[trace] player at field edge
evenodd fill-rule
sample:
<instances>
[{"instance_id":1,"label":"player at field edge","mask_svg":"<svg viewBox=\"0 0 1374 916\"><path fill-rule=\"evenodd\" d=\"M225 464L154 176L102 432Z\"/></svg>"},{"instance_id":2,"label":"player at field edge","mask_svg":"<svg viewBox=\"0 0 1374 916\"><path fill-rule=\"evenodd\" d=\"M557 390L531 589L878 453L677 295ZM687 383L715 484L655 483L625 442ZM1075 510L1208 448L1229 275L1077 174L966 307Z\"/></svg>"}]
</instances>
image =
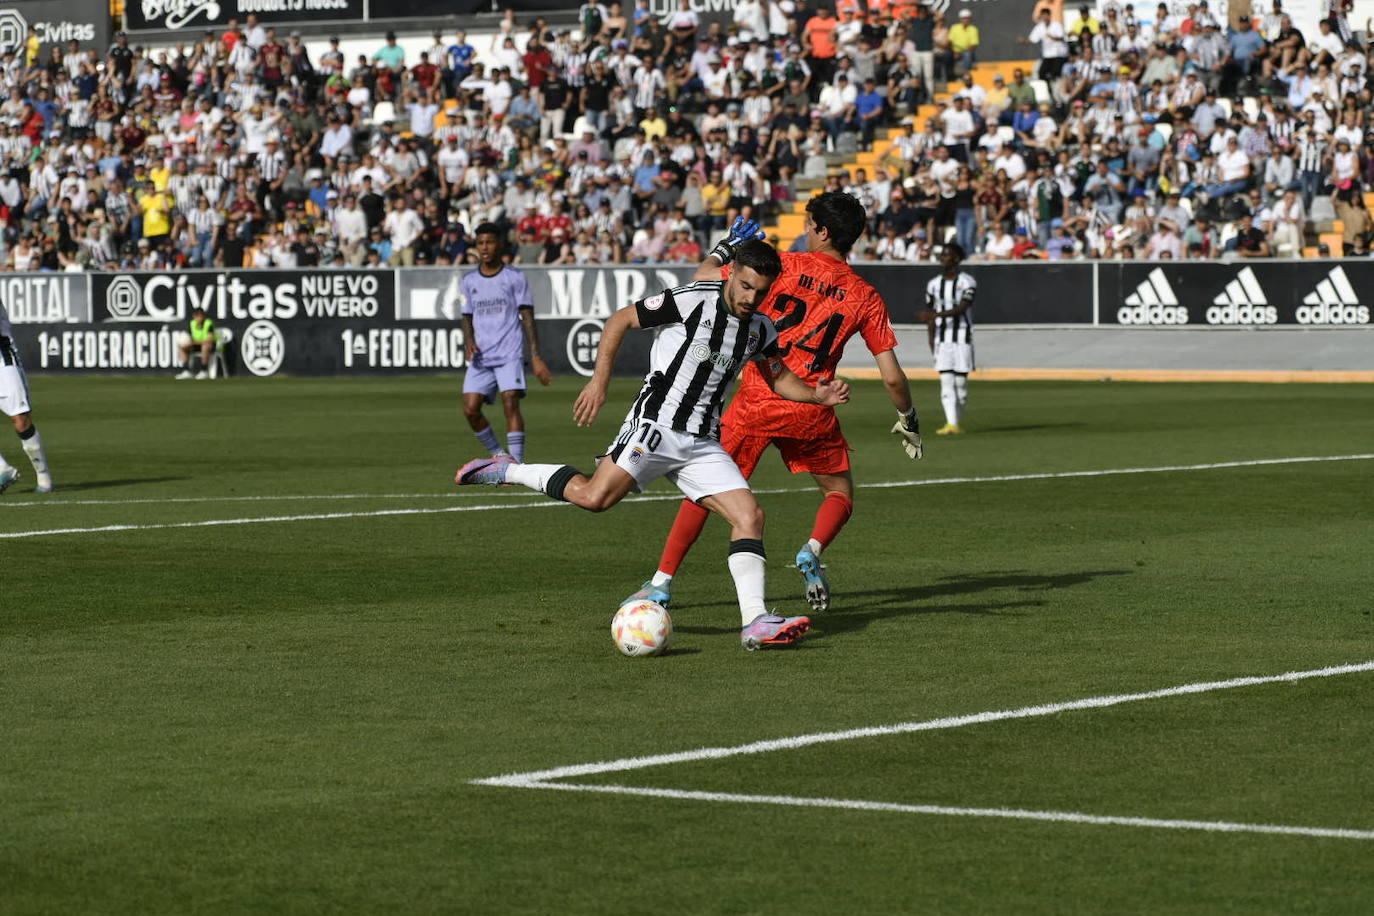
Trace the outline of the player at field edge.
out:
<instances>
[{"instance_id":1,"label":"player at field edge","mask_svg":"<svg viewBox=\"0 0 1374 916\"><path fill-rule=\"evenodd\" d=\"M977 283L971 275L959 269L966 253L956 242L946 245L940 257L942 273L927 284L926 307L918 313L918 320L927 323L928 341L941 384L941 402L947 424L936 431L936 435L959 435L962 431L962 422L968 398L968 375L975 369L972 324L972 309Z\"/></svg>"},{"instance_id":2,"label":"player at field edge","mask_svg":"<svg viewBox=\"0 0 1374 916\"><path fill-rule=\"evenodd\" d=\"M522 485L597 513L609 509L630 493L665 475L694 503L725 518L731 529L727 563L737 591L741 617L741 642L748 650L794 643L811 625L805 616L785 617L768 612L765 603L764 515L739 468L719 444L720 411L726 391L745 363L764 365L763 382L780 397L829 409L848 400L849 388L845 382L826 378L813 388L794 375L779 357L774 323L757 311L783 268L775 249L756 238L757 224L738 220L730 235L713 249L714 266L735 262L730 278L675 287L620 309L605 323L593 375L575 401L574 418L578 426L590 426L604 404L615 358L628 329L660 329L651 348L649 372L617 436L590 477L565 464L517 464L507 457L473 460L457 471L457 484Z\"/></svg>"},{"instance_id":3,"label":"player at field edge","mask_svg":"<svg viewBox=\"0 0 1374 916\"><path fill-rule=\"evenodd\" d=\"M35 493L51 493L54 487L41 435L33 422L26 376L14 345L12 328L6 307L0 302L0 411L9 417L34 470L36 479ZM21 473L0 454L0 495L19 479Z\"/></svg>"},{"instance_id":4,"label":"player at field edge","mask_svg":"<svg viewBox=\"0 0 1374 916\"><path fill-rule=\"evenodd\" d=\"M894 353L897 342L883 298L855 272L845 259L867 224L863 205L849 194L832 190L812 198L806 209L807 252L781 254L783 273L773 288L767 311L779 332L779 349L788 368L809 384L833 376L848 340L857 332L873 355L887 393L899 416L892 430L908 455L913 461L923 455L919 424L906 376ZM722 444L748 479L769 445L777 448L791 473L810 473L823 495L810 536L795 557L812 611L823 612L829 608L830 587L819 559L853 514L854 486L847 444L833 409L786 403L774 395L755 368L745 369L739 390L722 419ZM624 601L652 600L667 606L671 600L671 580L705 525L708 513L690 501L684 501L669 533L655 575ZM698 281L729 272L725 265L710 258L695 273Z\"/></svg>"},{"instance_id":5,"label":"player at field edge","mask_svg":"<svg viewBox=\"0 0 1374 916\"><path fill-rule=\"evenodd\" d=\"M551 383L551 373L540 355L531 290L523 273L503 260L502 234L498 226L489 222L478 225L473 242L478 256L478 266L461 277L462 314L467 368L463 386L463 411L475 436L493 457L509 455L516 461L523 461L526 444L525 426L519 400L525 395L524 352L527 346L533 374L544 387ZM493 403L498 393L506 416L507 446L503 448L482 409L484 403Z\"/></svg>"}]
</instances>

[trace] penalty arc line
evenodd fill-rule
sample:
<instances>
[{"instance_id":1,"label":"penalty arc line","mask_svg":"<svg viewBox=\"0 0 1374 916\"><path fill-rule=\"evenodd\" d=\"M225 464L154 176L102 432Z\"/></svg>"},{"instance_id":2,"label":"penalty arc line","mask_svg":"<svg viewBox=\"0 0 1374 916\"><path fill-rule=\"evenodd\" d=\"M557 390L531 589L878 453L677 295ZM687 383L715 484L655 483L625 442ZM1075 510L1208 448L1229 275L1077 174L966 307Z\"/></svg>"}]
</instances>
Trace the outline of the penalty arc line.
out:
<instances>
[{"instance_id":1,"label":"penalty arc line","mask_svg":"<svg viewBox=\"0 0 1374 916\"><path fill-rule=\"evenodd\" d=\"M705 748L680 753L633 758L472 780L473 785L622 795L720 803L759 804L913 814L974 817L1213 832L1300 836L1339 839L1374 840L1374 830L1093 814L1083 812L904 804L868 800L729 793L665 788L570 783L555 781L571 777L642 769L662 765L776 751L863 738L1051 715L1061 712L1114 706L1126 703L1251 686L1374 671L1374 661L1269 675L1188 684L1141 693L1113 695L893 725L813 734L722 748Z\"/></svg>"},{"instance_id":2,"label":"penalty arc line","mask_svg":"<svg viewBox=\"0 0 1374 916\"><path fill-rule=\"evenodd\" d=\"M459 512L566 507L568 503L533 501L469 505L419 509L398 509L218 519L190 522L112 525L47 529L0 533L0 539L14 539L44 536L150 530L215 527L254 524L440 514ZM858 489L877 489L1058 479L1067 479L1238 468L1323 462L1374 460L1372 453L1331 456L1306 456L1180 465L969 477L936 478L856 484ZM626 504L681 500L680 494L634 496L626 499ZM792 487L755 490L757 495L781 495L815 492L811 487ZM380 495L374 498L414 498L410 495L397 494L392 496ZM119 505L121 501L85 501L105 505ZM342 494L343 498L369 498L364 495ZM279 497L284 500L304 497ZM30 502L17 505L34 505Z\"/></svg>"}]
</instances>

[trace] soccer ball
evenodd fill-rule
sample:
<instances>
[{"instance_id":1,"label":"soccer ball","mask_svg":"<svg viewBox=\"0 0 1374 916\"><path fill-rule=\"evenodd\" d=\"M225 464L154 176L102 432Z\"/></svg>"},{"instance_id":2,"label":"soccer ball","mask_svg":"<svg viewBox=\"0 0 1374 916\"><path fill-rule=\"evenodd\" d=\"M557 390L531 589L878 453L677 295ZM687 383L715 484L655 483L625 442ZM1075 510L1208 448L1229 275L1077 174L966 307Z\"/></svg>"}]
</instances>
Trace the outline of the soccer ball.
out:
<instances>
[{"instance_id":1,"label":"soccer ball","mask_svg":"<svg viewBox=\"0 0 1374 916\"><path fill-rule=\"evenodd\" d=\"M611 628L612 639L621 653L629 657L650 656L661 654L668 647L672 634L672 620L664 607L652 601L642 600L623 605L614 616Z\"/></svg>"}]
</instances>

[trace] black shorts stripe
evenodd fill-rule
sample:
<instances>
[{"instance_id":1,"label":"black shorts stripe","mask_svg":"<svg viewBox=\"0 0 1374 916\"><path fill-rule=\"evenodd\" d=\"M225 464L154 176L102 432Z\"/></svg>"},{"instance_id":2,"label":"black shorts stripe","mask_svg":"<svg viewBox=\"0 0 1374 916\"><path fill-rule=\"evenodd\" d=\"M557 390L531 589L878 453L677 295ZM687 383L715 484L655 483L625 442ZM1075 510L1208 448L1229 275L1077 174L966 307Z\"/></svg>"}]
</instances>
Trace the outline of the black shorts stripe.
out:
<instances>
[{"instance_id":1,"label":"black shorts stripe","mask_svg":"<svg viewBox=\"0 0 1374 916\"><path fill-rule=\"evenodd\" d=\"M0 364L7 365L16 365L16 358L11 339L7 337L0 337Z\"/></svg>"}]
</instances>

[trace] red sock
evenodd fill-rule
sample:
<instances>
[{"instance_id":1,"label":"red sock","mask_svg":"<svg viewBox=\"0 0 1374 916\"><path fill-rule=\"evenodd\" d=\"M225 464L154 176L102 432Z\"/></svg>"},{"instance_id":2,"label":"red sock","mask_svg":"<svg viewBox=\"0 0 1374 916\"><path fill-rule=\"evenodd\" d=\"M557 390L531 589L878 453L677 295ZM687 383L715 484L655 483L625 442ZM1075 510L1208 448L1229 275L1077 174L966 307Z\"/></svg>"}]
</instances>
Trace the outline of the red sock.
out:
<instances>
[{"instance_id":1,"label":"red sock","mask_svg":"<svg viewBox=\"0 0 1374 916\"><path fill-rule=\"evenodd\" d=\"M825 496L817 513L811 537L826 547L834 540L852 515L853 505L850 498L839 492L830 492Z\"/></svg>"},{"instance_id":2,"label":"red sock","mask_svg":"<svg viewBox=\"0 0 1374 916\"><path fill-rule=\"evenodd\" d=\"M709 511L689 500L684 500L681 504L677 515L664 547L658 570L669 575L675 575L682 561L701 533L709 516Z\"/></svg>"}]
</instances>

